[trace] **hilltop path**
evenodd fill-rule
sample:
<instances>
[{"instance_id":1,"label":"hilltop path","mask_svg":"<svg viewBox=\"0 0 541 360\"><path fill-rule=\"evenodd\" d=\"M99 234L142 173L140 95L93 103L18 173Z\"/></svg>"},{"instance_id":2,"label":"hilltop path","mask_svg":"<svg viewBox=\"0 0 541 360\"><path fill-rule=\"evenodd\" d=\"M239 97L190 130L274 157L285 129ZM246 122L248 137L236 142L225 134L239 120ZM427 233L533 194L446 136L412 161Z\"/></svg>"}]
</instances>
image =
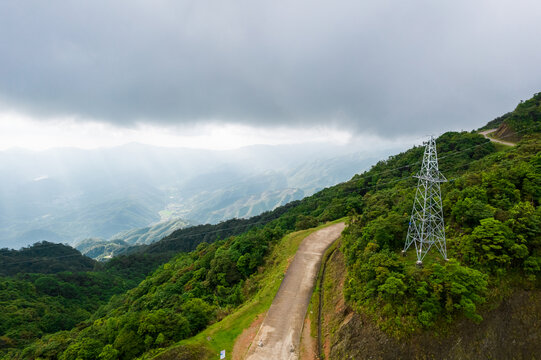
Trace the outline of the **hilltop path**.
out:
<instances>
[{"instance_id":1,"label":"hilltop path","mask_svg":"<svg viewBox=\"0 0 541 360\"><path fill-rule=\"evenodd\" d=\"M246 358L248 360L293 360L299 358L299 349L301 334L306 313L314 287L324 252L333 242L339 238L346 225L342 222L319 230L306 237L302 242L294 258L287 271L276 296L258 332L249 348Z\"/></svg>"},{"instance_id":2,"label":"hilltop path","mask_svg":"<svg viewBox=\"0 0 541 360\"><path fill-rule=\"evenodd\" d=\"M514 143L501 140L491 137L488 136L488 134L492 133L498 130L499 129L489 129L491 130L486 130L479 133L482 135L493 142L498 143L509 146L513 146L515 145Z\"/></svg>"}]
</instances>

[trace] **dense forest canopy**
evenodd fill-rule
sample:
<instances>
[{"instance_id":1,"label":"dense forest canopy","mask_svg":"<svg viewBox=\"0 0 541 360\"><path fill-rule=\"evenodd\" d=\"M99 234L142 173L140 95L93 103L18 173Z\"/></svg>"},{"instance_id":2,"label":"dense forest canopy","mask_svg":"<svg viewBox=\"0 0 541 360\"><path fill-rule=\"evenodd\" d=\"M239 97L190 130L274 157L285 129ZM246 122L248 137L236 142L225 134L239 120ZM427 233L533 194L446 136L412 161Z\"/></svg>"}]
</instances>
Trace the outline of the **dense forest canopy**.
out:
<instances>
[{"instance_id":1,"label":"dense forest canopy","mask_svg":"<svg viewBox=\"0 0 541 360\"><path fill-rule=\"evenodd\" d=\"M18 273L39 273L50 274L65 271L91 271L97 264L97 262L83 255L78 251L67 245L51 243L46 241L42 241L33 245L20 250L4 249L0 249L0 275L14 275Z\"/></svg>"}]
</instances>

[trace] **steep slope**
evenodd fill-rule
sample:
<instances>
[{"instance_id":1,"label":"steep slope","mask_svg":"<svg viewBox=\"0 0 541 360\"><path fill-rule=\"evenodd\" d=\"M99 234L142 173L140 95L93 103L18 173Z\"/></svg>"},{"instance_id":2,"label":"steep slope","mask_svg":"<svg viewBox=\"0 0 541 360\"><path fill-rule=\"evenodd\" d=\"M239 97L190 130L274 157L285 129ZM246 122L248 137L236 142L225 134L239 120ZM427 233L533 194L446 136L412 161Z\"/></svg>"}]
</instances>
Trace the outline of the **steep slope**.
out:
<instances>
[{"instance_id":1,"label":"steep slope","mask_svg":"<svg viewBox=\"0 0 541 360\"><path fill-rule=\"evenodd\" d=\"M198 197L206 200L198 200L198 209L191 212L189 216L195 219L199 219L203 223L210 223L214 224L225 219L244 218L249 218L257 215L265 211L272 210L280 206L304 197L304 192L297 188L288 188L276 190L263 190L256 192L249 192L239 190L242 188L246 189L245 186L239 185L234 189L222 189L213 194L201 193ZM222 208L219 204L225 201L229 204Z\"/></svg>"},{"instance_id":2,"label":"steep slope","mask_svg":"<svg viewBox=\"0 0 541 360\"><path fill-rule=\"evenodd\" d=\"M154 270L160 265L168 261L181 251L187 252L195 250L199 244L206 243L212 243L220 239L224 239L244 233L254 229L261 229L269 223L278 219L288 212L293 210L299 203L295 201L278 208L271 212L266 212L248 219L233 219L214 225L209 224L199 225L177 230L168 236L159 241L149 245L138 245L120 249L118 255L106 263L105 267L109 269L114 269L125 274L137 274L137 276L146 276ZM291 218L284 227L290 229L295 229L295 218Z\"/></svg>"}]
</instances>

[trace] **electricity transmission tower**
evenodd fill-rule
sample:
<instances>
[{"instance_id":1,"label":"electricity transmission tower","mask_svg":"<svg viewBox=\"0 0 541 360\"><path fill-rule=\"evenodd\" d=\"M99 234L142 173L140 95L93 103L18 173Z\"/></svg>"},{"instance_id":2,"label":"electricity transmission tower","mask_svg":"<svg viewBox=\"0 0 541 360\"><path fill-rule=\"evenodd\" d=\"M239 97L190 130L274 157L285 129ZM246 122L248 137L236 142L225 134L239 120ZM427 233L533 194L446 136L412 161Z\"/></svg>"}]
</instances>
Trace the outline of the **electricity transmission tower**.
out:
<instances>
[{"instance_id":1,"label":"electricity transmission tower","mask_svg":"<svg viewBox=\"0 0 541 360\"><path fill-rule=\"evenodd\" d=\"M420 266L425 256L432 246L435 245L445 260L447 260L446 244L442 204L440 187L440 183L447 181L445 177L439 172L435 139L431 136L429 140L426 144L421 171L414 177L419 178L409 225L408 232L403 253L414 243L418 262L416 263Z\"/></svg>"}]
</instances>

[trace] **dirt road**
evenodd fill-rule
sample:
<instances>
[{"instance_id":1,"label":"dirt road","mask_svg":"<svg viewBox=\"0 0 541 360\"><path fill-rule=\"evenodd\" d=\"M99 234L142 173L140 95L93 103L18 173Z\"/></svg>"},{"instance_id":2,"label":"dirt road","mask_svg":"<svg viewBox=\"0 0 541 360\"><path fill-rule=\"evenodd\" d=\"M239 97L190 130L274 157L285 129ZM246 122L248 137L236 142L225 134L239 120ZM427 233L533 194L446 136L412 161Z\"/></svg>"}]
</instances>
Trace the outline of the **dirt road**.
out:
<instances>
[{"instance_id":1,"label":"dirt road","mask_svg":"<svg viewBox=\"0 0 541 360\"><path fill-rule=\"evenodd\" d=\"M490 137L487 135L494 132L498 130L496 129L489 129L491 130L486 130L479 133L482 135L493 142L498 143L509 146L513 146L516 144L509 142L505 141Z\"/></svg>"},{"instance_id":2,"label":"dirt road","mask_svg":"<svg viewBox=\"0 0 541 360\"><path fill-rule=\"evenodd\" d=\"M289 360L298 359L299 355L300 340L303 324L307 309L315 284L316 279L325 250L338 238L345 227L345 223L338 223L317 231L305 238L300 245L294 259L288 269L276 296L264 320L247 353L246 360Z\"/></svg>"}]
</instances>

